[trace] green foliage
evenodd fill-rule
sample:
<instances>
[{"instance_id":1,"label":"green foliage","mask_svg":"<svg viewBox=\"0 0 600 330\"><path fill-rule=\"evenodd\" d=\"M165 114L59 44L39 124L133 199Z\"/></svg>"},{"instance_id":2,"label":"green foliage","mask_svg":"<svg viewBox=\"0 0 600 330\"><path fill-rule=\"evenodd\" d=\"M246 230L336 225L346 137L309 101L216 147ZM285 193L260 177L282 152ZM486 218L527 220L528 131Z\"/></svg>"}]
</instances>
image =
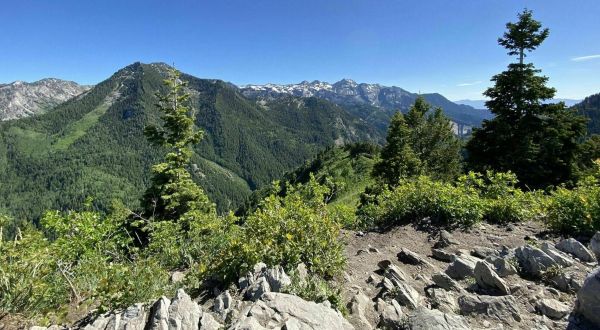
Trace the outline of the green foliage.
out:
<instances>
[{"instance_id":1,"label":"green foliage","mask_svg":"<svg viewBox=\"0 0 600 330\"><path fill-rule=\"evenodd\" d=\"M543 212L543 203L546 198L541 191L531 192L524 192L517 187L518 180L515 174L510 172L495 172L489 171L484 175L479 173L471 172L458 178L458 184L474 188L477 190L485 206L484 219L489 222L503 224L511 222L518 222L537 218L542 216Z\"/></svg>"},{"instance_id":2,"label":"green foliage","mask_svg":"<svg viewBox=\"0 0 600 330\"><path fill-rule=\"evenodd\" d=\"M200 211L207 213L214 212L214 207L202 190L192 179L191 175L186 168L190 162L192 154L191 147L201 141L203 131L195 130L193 114L187 105L190 97L189 93L183 92L188 84L180 80L180 72L172 70L169 78L164 81L165 85L169 88L169 92L164 95L158 94L158 108L162 114L161 118L163 122L162 128L152 125L146 127L144 132L150 142L157 146L168 149L164 162L157 164L152 167L153 174L150 186L144 195L142 203L146 216L163 220L171 220L178 219L187 212Z\"/></svg>"},{"instance_id":3,"label":"green foliage","mask_svg":"<svg viewBox=\"0 0 600 330\"><path fill-rule=\"evenodd\" d=\"M589 135L600 134L600 93L586 97L582 102L581 102L573 106L579 114L589 119L587 129Z\"/></svg>"},{"instance_id":4,"label":"green foliage","mask_svg":"<svg viewBox=\"0 0 600 330\"><path fill-rule=\"evenodd\" d=\"M342 293L340 288L330 282L325 280L319 276L311 275L302 280L295 274L291 275L292 284L284 288L284 292L295 295L309 301L313 301L319 303L326 301L330 301L332 308L333 308L339 311L344 315L348 315L348 311L342 297Z\"/></svg>"},{"instance_id":5,"label":"green foliage","mask_svg":"<svg viewBox=\"0 0 600 330\"><path fill-rule=\"evenodd\" d=\"M586 182L573 189L568 189L560 187L553 191L549 200L547 208L547 223L550 228L559 232L572 234L575 233L592 233L600 229L600 188L595 180L591 178L591 182Z\"/></svg>"},{"instance_id":6,"label":"green foliage","mask_svg":"<svg viewBox=\"0 0 600 330\"><path fill-rule=\"evenodd\" d=\"M452 180L459 175L461 158L460 153L461 144L457 137L453 134L449 120L443 115L442 110L438 108L432 111L423 98L419 97L406 115L402 115L399 111L393 116L388 132L387 142L381 153L381 160L374 166L373 175L383 183L394 186L400 179L423 174L437 179Z\"/></svg>"},{"instance_id":7,"label":"green foliage","mask_svg":"<svg viewBox=\"0 0 600 330\"><path fill-rule=\"evenodd\" d=\"M338 239L340 228L340 220L334 216L338 215L329 211L324 200L325 196L330 192L328 188L318 184L313 177L307 184L301 184L294 187L288 187L286 195L282 197L272 194L265 199L258 210L246 218L243 228L243 243L239 250L244 256L246 265L251 266L258 262L264 262L268 265L281 265L289 269L302 262L315 274L331 276L340 271L345 262L343 248Z\"/></svg>"},{"instance_id":8,"label":"green foliage","mask_svg":"<svg viewBox=\"0 0 600 330\"><path fill-rule=\"evenodd\" d=\"M133 241L123 226L123 218L116 215L104 217L97 213L88 211L62 213L54 211L46 213L41 222L43 231L26 227L15 240L0 242L0 282L2 286L0 293L0 313L17 313L32 317L43 315L52 315L60 320L64 317L69 306L86 309L92 306L103 310L121 307L162 294L170 288L168 281L169 273L150 260L138 260L136 250L132 245Z\"/></svg>"},{"instance_id":9,"label":"green foliage","mask_svg":"<svg viewBox=\"0 0 600 330\"><path fill-rule=\"evenodd\" d=\"M481 129L474 130L472 138L467 144L468 162L471 169L482 172L487 170L502 171L511 171L516 174L522 185L532 188L543 188L575 179L578 163L579 141L585 134L585 119L566 107L563 103L545 105L544 100L551 99L555 93L555 89L545 86L549 78L536 75L540 72L531 63L523 64L524 52L534 50L548 35L548 29L541 30L541 24L533 19L531 12L526 10L519 17L519 22L507 24L507 32L498 42L508 49L510 55L519 55L519 63L509 64L508 69L492 78L494 86L487 89L484 94L491 99L485 104L496 116L491 120L484 121Z\"/></svg>"},{"instance_id":10,"label":"green foliage","mask_svg":"<svg viewBox=\"0 0 600 330\"><path fill-rule=\"evenodd\" d=\"M480 198L476 189L465 185L456 186L450 183L433 180L425 176L420 176L416 178L401 180L397 186L391 189L385 188L367 203L363 205L359 211L359 216L364 227L378 226L389 226L418 221L429 216L433 221L452 226L469 227L483 219L485 205Z\"/></svg>"}]
</instances>

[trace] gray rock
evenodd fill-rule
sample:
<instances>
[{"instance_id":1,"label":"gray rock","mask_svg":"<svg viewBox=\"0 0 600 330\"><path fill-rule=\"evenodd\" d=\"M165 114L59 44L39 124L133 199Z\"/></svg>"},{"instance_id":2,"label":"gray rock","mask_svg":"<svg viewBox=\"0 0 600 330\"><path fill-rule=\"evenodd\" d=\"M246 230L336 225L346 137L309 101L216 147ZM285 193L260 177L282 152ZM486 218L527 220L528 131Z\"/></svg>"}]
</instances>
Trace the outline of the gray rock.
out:
<instances>
[{"instance_id":1,"label":"gray rock","mask_svg":"<svg viewBox=\"0 0 600 330\"><path fill-rule=\"evenodd\" d=\"M406 282L410 281L410 278L398 267L392 264L390 264L385 270L384 276L389 279L390 279L395 286L399 282Z\"/></svg>"},{"instance_id":2,"label":"gray rock","mask_svg":"<svg viewBox=\"0 0 600 330\"><path fill-rule=\"evenodd\" d=\"M450 233L445 230L441 230L439 236L438 240L433 247L438 248L443 248L447 247L451 245L458 245L458 242L454 240L454 239Z\"/></svg>"},{"instance_id":3,"label":"gray rock","mask_svg":"<svg viewBox=\"0 0 600 330\"><path fill-rule=\"evenodd\" d=\"M562 242L557 243L555 247L559 250L573 255L574 256L585 262L594 262L595 258L593 254L582 244L573 238L569 238L561 241Z\"/></svg>"},{"instance_id":4,"label":"gray rock","mask_svg":"<svg viewBox=\"0 0 600 330\"><path fill-rule=\"evenodd\" d=\"M426 290L426 293L429 298L431 302L432 307L441 311L445 313L455 313L458 309L456 299L452 293L441 288L431 287Z\"/></svg>"},{"instance_id":5,"label":"gray rock","mask_svg":"<svg viewBox=\"0 0 600 330\"><path fill-rule=\"evenodd\" d=\"M544 315L552 319L561 319L570 313L571 309L570 307L554 299L542 299L538 305L538 310Z\"/></svg>"},{"instance_id":6,"label":"gray rock","mask_svg":"<svg viewBox=\"0 0 600 330\"><path fill-rule=\"evenodd\" d=\"M432 255L435 259L446 262L452 262L457 257L453 254L445 251L444 250L432 248Z\"/></svg>"},{"instance_id":7,"label":"gray rock","mask_svg":"<svg viewBox=\"0 0 600 330\"><path fill-rule=\"evenodd\" d=\"M545 271L549 268L559 266L557 262L540 249L528 245L517 248L515 251L515 255L518 261L522 271L528 274L538 277L542 276Z\"/></svg>"},{"instance_id":8,"label":"gray rock","mask_svg":"<svg viewBox=\"0 0 600 330\"><path fill-rule=\"evenodd\" d=\"M373 309L373 305L370 299L366 295L361 292L354 295L350 302L350 322L357 326L360 329L373 329L373 326L369 322L367 318L368 312Z\"/></svg>"},{"instance_id":9,"label":"gray rock","mask_svg":"<svg viewBox=\"0 0 600 330\"><path fill-rule=\"evenodd\" d=\"M203 315L200 321L200 330L216 330L223 329L223 325L218 322L210 313L203 313Z\"/></svg>"},{"instance_id":10,"label":"gray rock","mask_svg":"<svg viewBox=\"0 0 600 330\"><path fill-rule=\"evenodd\" d=\"M184 279L186 275L184 272L178 271L176 271L172 273L170 279L172 283L178 283L184 280Z\"/></svg>"},{"instance_id":11,"label":"gray rock","mask_svg":"<svg viewBox=\"0 0 600 330\"><path fill-rule=\"evenodd\" d=\"M297 265L296 270L296 275L297 275L300 282L305 282L308 277L308 271L306 265L303 263L301 263Z\"/></svg>"},{"instance_id":12,"label":"gray rock","mask_svg":"<svg viewBox=\"0 0 600 330\"><path fill-rule=\"evenodd\" d=\"M271 291L276 292L280 292L282 288L291 284L291 280L286 274L282 266L276 266L266 271L266 277L270 285Z\"/></svg>"},{"instance_id":13,"label":"gray rock","mask_svg":"<svg viewBox=\"0 0 600 330\"><path fill-rule=\"evenodd\" d=\"M517 270L507 257L498 257L490 256L486 258L486 261L492 264L497 274L501 277L506 277L512 275L517 274Z\"/></svg>"},{"instance_id":14,"label":"gray rock","mask_svg":"<svg viewBox=\"0 0 600 330\"><path fill-rule=\"evenodd\" d=\"M582 287L583 283L583 279L577 274L573 272L566 272L561 270L557 275L551 278L546 279L546 283L561 291L569 293L570 292L576 292Z\"/></svg>"},{"instance_id":15,"label":"gray rock","mask_svg":"<svg viewBox=\"0 0 600 330\"><path fill-rule=\"evenodd\" d=\"M508 286L504 280L498 276L492 268L484 261L481 261L476 264L474 271L474 275L477 283L480 287L485 288L497 290L504 295L510 295L510 290Z\"/></svg>"},{"instance_id":16,"label":"gray rock","mask_svg":"<svg viewBox=\"0 0 600 330\"><path fill-rule=\"evenodd\" d=\"M169 330L197 330L202 312L199 305L195 302L180 288L177 292L168 309L168 320Z\"/></svg>"},{"instance_id":17,"label":"gray rock","mask_svg":"<svg viewBox=\"0 0 600 330\"><path fill-rule=\"evenodd\" d=\"M321 304L306 301L296 296L280 293L269 292L264 294L261 300L264 301L265 305L281 315L286 315L290 318L295 318L301 323L305 325L307 329L354 329L354 327L338 312Z\"/></svg>"},{"instance_id":18,"label":"gray rock","mask_svg":"<svg viewBox=\"0 0 600 330\"><path fill-rule=\"evenodd\" d=\"M171 303L169 299L165 297L162 297L156 301L153 305L151 309L151 316L149 320L149 330L168 330L168 313L169 313L168 309Z\"/></svg>"},{"instance_id":19,"label":"gray rock","mask_svg":"<svg viewBox=\"0 0 600 330\"><path fill-rule=\"evenodd\" d=\"M595 255L597 260L599 260L600 262L600 231L595 233L590 242L590 247L592 251Z\"/></svg>"},{"instance_id":20,"label":"gray rock","mask_svg":"<svg viewBox=\"0 0 600 330\"><path fill-rule=\"evenodd\" d=\"M408 307L414 309L418 307L420 301L420 297L419 293L406 282L398 282L393 290L395 294L395 299L401 304Z\"/></svg>"},{"instance_id":21,"label":"gray rock","mask_svg":"<svg viewBox=\"0 0 600 330\"><path fill-rule=\"evenodd\" d=\"M440 273L432 275L432 281L438 286L446 290L449 290L459 292L462 290L458 283L455 281L450 277L444 273Z\"/></svg>"},{"instance_id":22,"label":"gray rock","mask_svg":"<svg viewBox=\"0 0 600 330\"><path fill-rule=\"evenodd\" d=\"M403 327L403 315L400 304L396 300L392 300L391 303L387 303L380 298L377 303L377 309L380 313L379 322L378 326L382 328L399 329Z\"/></svg>"},{"instance_id":23,"label":"gray rock","mask_svg":"<svg viewBox=\"0 0 600 330\"><path fill-rule=\"evenodd\" d=\"M250 300L255 301L262 297L262 295L266 293L271 291L270 285L268 280L264 277L259 277L256 281L249 286L245 293L245 298Z\"/></svg>"},{"instance_id":24,"label":"gray rock","mask_svg":"<svg viewBox=\"0 0 600 330\"><path fill-rule=\"evenodd\" d=\"M458 256L449 266L446 270L446 274L454 279L461 280L474 275L475 262L472 260L463 256Z\"/></svg>"},{"instance_id":25,"label":"gray rock","mask_svg":"<svg viewBox=\"0 0 600 330\"><path fill-rule=\"evenodd\" d=\"M222 314L230 308L233 300L228 290L225 290L225 291L215 298L213 309L216 313Z\"/></svg>"},{"instance_id":26,"label":"gray rock","mask_svg":"<svg viewBox=\"0 0 600 330\"><path fill-rule=\"evenodd\" d=\"M577 312L583 316L598 327L600 327L600 267L589 274L580 290L577 293Z\"/></svg>"},{"instance_id":27,"label":"gray rock","mask_svg":"<svg viewBox=\"0 0 600 330\"><path fill-rule=\"evenodd\" d=\"M408 329L415 330L461 330L463 329L468 330L470 328L466 322L461 316L450 313L446 313L436 310L431 310L421 307L409 316L408 321Z\"/></svg>"},{"instance_id":28,"label":"gray rock","mask_svg":"<svg viewBox=\"0 0 600 330\"><path fill-rule=\"evenodd\" d=\"M463 295L458 298L458 304L462 315L480 314L495 318L502 321L508 320L510 318L520 322L521 318L519 310L515 307L518 306L516 299L512 296L509 295L505 296L495 296L473 295Z\"/></svg>"},{"instance_id":29,"label":"gray rock","mask_svg":"<svg viewBox=\"0 0 600 330\"><path fill-rule=\"evenodd\" d=\"M397 256L399 260L405 263L413 265L422 265L431 266L431 264L421 256L407 249L403 248L400 251Z\"/></svg>"},{"instance_id":30,"label":"gray rock","mask_svg":"<svg viewBox=\"0 0 600 330\"><path fill-rule=\"evenodd\" d=\"M129 307L124 311L121 314L119 329L138 330L144 330L145 328L147 317L143 304L139 303Z\"/></svg>"},{"instance_id":31,"label":"gray rock","mask_svg":"<svg viewBox=\"0 0 600 330\"><path fill-rule=\"evenodd\" d=\"M574 264L574 260L568 256L564 254L558 250L551 244L547 242L543 242L541 245L541 250L543 251L561 266L564 267L569 267L573 265Z\"/></svg>"},{"instance_id":32,"label":"gray rock","mask_svg":"<svg viewBox=\"0 0 600 330\"><path fill-rule=\"evenodd\" d=\"M483 259L484 259L489 256L498 256L499 254L500 253L496 250L488 247L475 246L471 251L471 255L478 258Z\"/></svg>"}]
</instances>

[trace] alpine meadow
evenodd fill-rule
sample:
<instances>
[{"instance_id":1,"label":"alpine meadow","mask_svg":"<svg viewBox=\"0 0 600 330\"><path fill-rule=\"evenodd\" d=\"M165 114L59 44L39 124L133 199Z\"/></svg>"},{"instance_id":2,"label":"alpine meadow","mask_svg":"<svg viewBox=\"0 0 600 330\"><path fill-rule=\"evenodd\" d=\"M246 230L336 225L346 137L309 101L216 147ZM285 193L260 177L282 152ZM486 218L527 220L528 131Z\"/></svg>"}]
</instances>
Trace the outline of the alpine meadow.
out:
<instances>
[{"instance_id":1,"label":"alpine meadow","mask_svg":"<svg viewBox=\"0 0 600 330\"><path fill-rule=\"evenodd\" d=\"M0 329L60 330L363 329L600 329L600 115L600 41L599 4L591 0L570 4L557 1L519 1L448 4L439 0L412 4L383 1L375 7L365 1L224 3L138 2L83 3L72 1L52 3L7 4L0 25L15 33L0 37L6 46L0 64L0 92ZM567 13L581 17L576 23L564 20Z\"/></svg>"}]
</instances>

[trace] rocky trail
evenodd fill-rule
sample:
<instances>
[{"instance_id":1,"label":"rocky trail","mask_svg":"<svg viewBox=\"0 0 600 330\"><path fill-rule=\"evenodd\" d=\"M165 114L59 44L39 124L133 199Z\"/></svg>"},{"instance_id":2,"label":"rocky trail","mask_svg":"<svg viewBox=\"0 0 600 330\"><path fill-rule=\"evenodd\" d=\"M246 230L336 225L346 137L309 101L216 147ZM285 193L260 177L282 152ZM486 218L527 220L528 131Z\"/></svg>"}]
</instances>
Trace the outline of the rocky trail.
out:
<instances>
[{"instance_id":1,"label":"rocky trail","mask_svg":"<svg viewBox=\"0 0 600 330\"><path fill-rule=\"evenodd\" d=\"M343 236L348 261L345 273L334 280L343 290L342 294L348 313L344 316L327 302L315 303L284 292L292 280L280 266L269 268L263 264L257 264L252 271L239 279L238 285L222 292L216 289L194 299L181 289L172 300L164 297L150 304L137 304L126 309L81 320L73 328L92 330L139 329L418 329L600 329L600 269L596 260L600 255L600 232L584 245L575 239L548 236L540 224L529 222L516 225L502 226L482 224L468 231L426 230L427 226L401 226L382 233L344 231ZM295 272L299 281L306 281L306 271L301 263ZM30 328L36 330L65 328L59 326Z\"/></svg>"}]
</instances>

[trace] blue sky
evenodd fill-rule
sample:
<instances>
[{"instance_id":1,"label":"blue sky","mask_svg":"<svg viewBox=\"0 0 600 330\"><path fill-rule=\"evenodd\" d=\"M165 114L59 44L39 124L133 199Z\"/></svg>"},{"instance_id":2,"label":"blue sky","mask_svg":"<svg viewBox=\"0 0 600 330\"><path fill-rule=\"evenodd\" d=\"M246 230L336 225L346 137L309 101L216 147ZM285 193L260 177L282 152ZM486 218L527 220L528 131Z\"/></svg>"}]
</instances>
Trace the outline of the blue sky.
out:
<instances>
[{"instance_id":1,"label":"blue sky","mask_svg":"<svg viewBox=\"0 0 600 330\"><path fill-rule=\"evenodd\" d=\"M503 33L505 22L516 20L516 14L525 7L532 9L536 18L551 29L550 37L529 59L550 78L550 85L558 89L558 97L580 98L600 91L600 0L561 1L557 0L522 1L512 0L411 1L389 0L269 0L172 1L160 0L129 1L39 0L10 0L3 3L0 12L0 82L19 80L31 81L46 77L56 77L90 85L103 80L120 68L136 61L175 63L180 70L201 77L223 79L237 84L258 83L288 83L310 80L336 81L342 78L399 86L414 92L439 92L454 100L465 98L478 99L492 75L503 70L510 59L495 41Z\"/></svg>"}]
</instances>

